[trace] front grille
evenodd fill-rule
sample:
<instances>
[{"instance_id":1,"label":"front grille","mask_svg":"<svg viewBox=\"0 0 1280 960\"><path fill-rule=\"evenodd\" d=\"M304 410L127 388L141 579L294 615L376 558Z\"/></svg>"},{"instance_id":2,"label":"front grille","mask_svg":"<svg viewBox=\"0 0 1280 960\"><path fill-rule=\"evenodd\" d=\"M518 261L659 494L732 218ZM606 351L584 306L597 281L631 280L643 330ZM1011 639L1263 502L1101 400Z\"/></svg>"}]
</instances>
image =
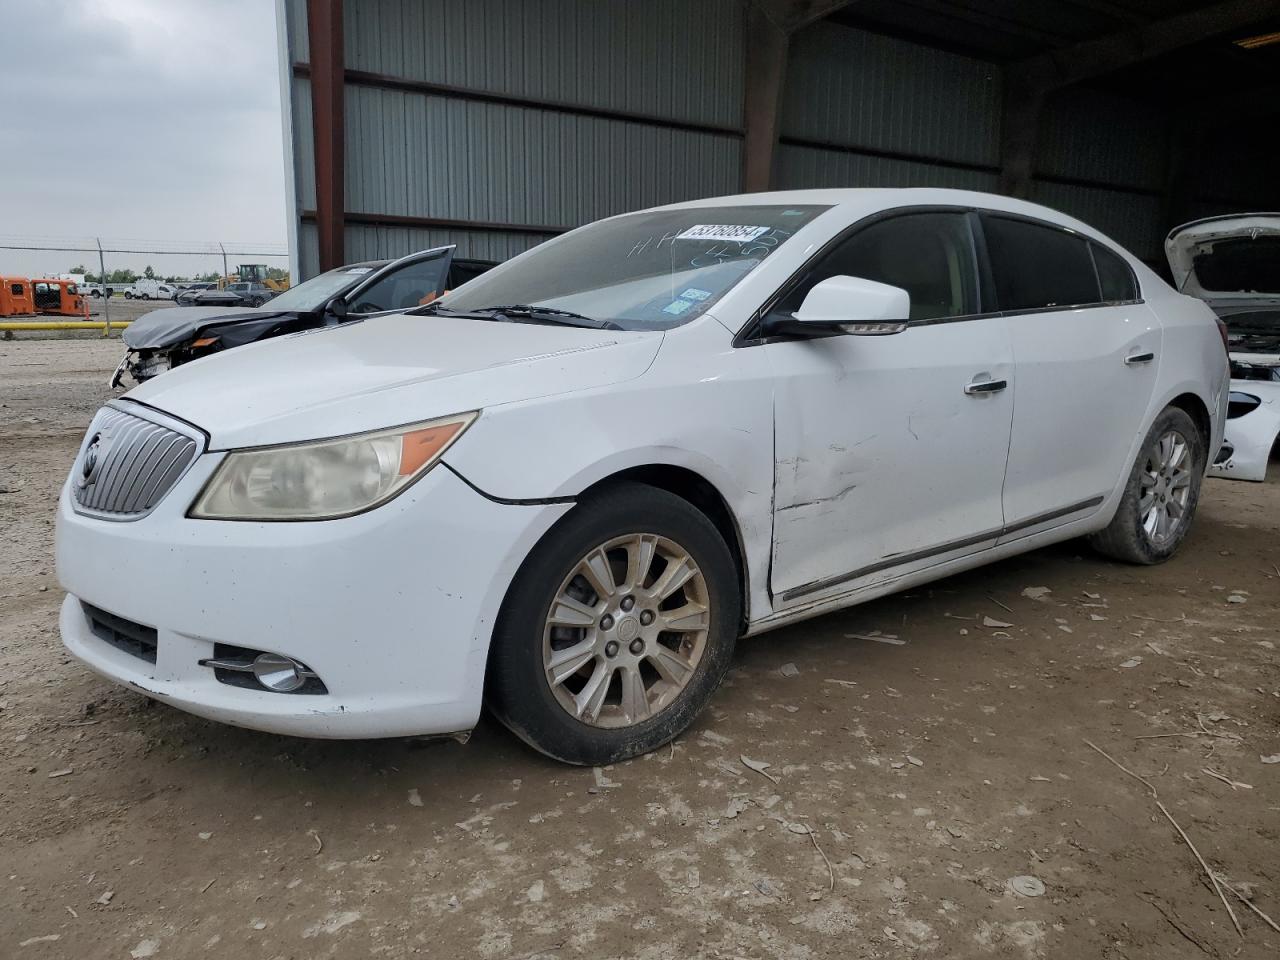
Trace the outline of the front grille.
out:
<instances>
[{"instance_id":1,"label":"front grille","mask_svg":"<svg viewBox=\"0 0 1280 960\"><path fill-rule=\"evenodd\" d=\"M106 643L121 651L153 664L157 663L157 629L139 624L82 602L82 607L89 620L91 632Z\"/></svg>"},{"instance_id":2,"label":"front grille","mask_svg":"<svg viewBox=\"0 0 1280 960\"><path fill-rule=\"evenodd\" d=\"M194 460L199 448L198 440L174 429L113 407L104 407L94 419L72 473L73 495L80 511L119 520L136 519L154 508Z\"/></svg>"}]
</instances>

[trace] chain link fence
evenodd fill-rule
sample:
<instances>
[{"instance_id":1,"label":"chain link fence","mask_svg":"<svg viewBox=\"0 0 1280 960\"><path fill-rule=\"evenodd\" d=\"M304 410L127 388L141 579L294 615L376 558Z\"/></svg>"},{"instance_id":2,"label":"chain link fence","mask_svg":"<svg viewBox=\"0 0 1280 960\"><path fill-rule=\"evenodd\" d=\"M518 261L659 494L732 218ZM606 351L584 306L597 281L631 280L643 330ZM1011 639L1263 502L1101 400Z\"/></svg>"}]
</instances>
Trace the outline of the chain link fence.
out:
<instances>
[{"instance_id":1,"label":"chain link fence","mask_svg":"<svg viewBox=\"0 0 1280 960\"><path fill-rule=\"evenodd\" d=\"M66 266L59 269L11 268L8 262L12 258L7 252L24 253L24 259L42 263L52 262L51 254L78 254L97 264L97 274L102 282L103 337L109 334L111 290L108 281L113 270L133 270L140 257L176 268L160 271L160 275L193 275L215 273L225 278L241 263L260 263L288 271L290 256L285 243L240 241L156 241L140 239L96 237L43 237L0 235L0 276L56 276L69 272Z\"/></svg>"}]
</instances>

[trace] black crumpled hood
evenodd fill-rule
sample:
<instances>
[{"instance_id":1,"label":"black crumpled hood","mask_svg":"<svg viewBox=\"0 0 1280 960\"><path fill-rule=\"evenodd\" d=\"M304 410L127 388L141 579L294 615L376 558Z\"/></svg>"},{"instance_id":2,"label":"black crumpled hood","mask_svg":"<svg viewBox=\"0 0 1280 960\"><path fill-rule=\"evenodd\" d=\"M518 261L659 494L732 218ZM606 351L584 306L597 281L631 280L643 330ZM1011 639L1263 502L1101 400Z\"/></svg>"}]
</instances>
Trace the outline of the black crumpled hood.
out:
<instances>
[{"instance_id":1,"label":"black crumpled hood","mask_svg":"<svg viewBox=\"0 0 1280 960\"><path fill-rule=\"evenodd\" d=\"M131 350L156 349L169 347L193 338L198 330L216 323L222 324L296 315L291 313L252 308L206 307L192 306L157 309L141 317L124 330L122 339Z\"/></svg>"}]
</instances>

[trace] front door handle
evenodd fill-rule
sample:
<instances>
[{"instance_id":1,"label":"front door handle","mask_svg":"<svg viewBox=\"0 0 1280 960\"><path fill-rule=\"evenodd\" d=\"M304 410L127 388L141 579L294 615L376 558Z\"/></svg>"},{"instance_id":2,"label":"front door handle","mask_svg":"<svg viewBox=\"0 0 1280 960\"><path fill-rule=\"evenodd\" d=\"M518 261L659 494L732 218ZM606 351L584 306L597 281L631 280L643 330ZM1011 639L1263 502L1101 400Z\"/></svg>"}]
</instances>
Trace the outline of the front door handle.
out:
<instances>
[{"instance_id":1,"label":"front door handle","mask_svg":"<svg viewBox=\"0 0 1280 960\"><path fill-rule=\"evenodd\" d=\"M1152 362L1155 358L1154 352L1146 352L1125 356L1124 363L1130 366Z\"/></svg>"},{"instance_id":2,"label":"front door handle","mask_svg":"<svg viewBox=\"0 0 1280 960\"><path fill-rule=\"evenodd\" d=\"M1007 381L1003 379L999 380L994 380L972 381L964 387L964 394L972 396L996 393L1007 389Z\"/></svg>"}]
</instances>

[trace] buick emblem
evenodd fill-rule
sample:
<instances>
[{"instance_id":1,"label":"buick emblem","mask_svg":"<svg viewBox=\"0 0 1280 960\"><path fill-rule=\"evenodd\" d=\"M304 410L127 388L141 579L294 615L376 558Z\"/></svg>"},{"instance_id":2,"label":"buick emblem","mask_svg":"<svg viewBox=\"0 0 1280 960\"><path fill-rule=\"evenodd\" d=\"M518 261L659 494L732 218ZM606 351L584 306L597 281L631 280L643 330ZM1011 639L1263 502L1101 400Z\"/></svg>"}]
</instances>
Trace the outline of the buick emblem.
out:
<instances>
[{"instance_id":1,"label":"buick emblem","mask_svg":"<svg viewBox=\"0 0 1280 960\"><path fill-rule=\"evenodd\" d=\"M82 486L86 486L94 481L99 461L99 452L101 444L101 434L95 434L86 449L82 459L80 482Z\"/></svg>"}]
</instances>

